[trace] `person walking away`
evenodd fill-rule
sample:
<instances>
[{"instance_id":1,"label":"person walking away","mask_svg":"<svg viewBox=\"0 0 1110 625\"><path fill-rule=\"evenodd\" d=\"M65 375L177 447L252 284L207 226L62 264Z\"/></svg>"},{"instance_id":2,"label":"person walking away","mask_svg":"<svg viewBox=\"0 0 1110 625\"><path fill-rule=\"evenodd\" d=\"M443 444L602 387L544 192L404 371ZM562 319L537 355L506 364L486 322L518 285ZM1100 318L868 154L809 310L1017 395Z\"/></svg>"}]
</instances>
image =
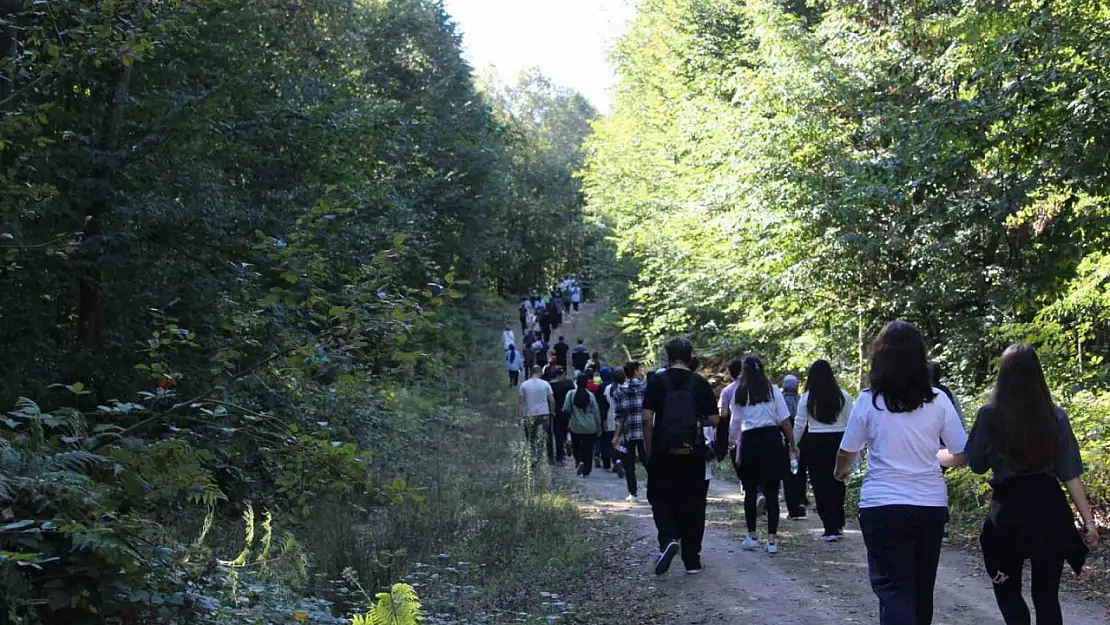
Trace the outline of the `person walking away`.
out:
<instances>
[{"instance_id":1,"label":"person walking away","mask_svg":"<svg viewBox=\"0 0 1110 625\"><path fill-rule=\"evenodd\" d=\"M636 472L636 461L644 461L646 457L643 442L642 407L646 386L643 380L643 371L639 362L631 361L624 364L623 369L626 381L615 388L612 394L612 401L616 408L616 418L617 428L614 434L614 446L620 454L620 464L623 469L629 494L625 500L633 502L638 500L638 488Z\"/></svg>"},{"instance_id":2,"label":"person walking away","mask_svg":"<svg viewBox=\"0 0 1110 625\"><path fill-rule=\"evenodd\" d=\"M577 344L573 349L571 353L571 362L575 372L581 372L585 371L587 363L589 359L589 353L587 349L583 344L583 339L578 339Z\"/></svg>"},{"instance_id":3,"label":"person walking away","mask_svg":"<svg viewBox=\"0 0 1110 625\"><path fill-rule=\"evenodd\" d=\"M540 311L538 320L542 337L545 343L550 343L552 327L551 326L551 314L549 310L545 308Z\"/></svg>"},{"instance_id":4,"label":"person walking away","mask_svg":"<svg viewBox=\"0 0 1110 625\"><path fill-rule=\"evenodd\" d=\"M766 377L763 363L756 355L743 358L739 381L730 410L730 443L738 448L740 460L737 471L743 485L745 514L748 535L740 546L749 551L762 547L756 536L759 513L757 502L760 488L764 496L768 528L768 539L764 548L769 555L777 554L777 532L779 520L779 486L789 474L790 457L797 454L793 431L789 421L789 411L782 393Z\"/></svg>"},{"instance_id":5,"label":"person walking away","mask_svg":"<svg viewBox=\"0 0 1110 625\"><path fill-rule=\"evenodd\" d=\"M517 412L519 421L525 430L526 438L533 463L538 462L545 444L550 448L550 429L552 417L555 413L555 399L552 386L540 378L541 372L540 367L532 367L530 379L521 384L518 391L519 397ZM546 439L542 444L539 439L541 435Z\"/></svg>"},{"instance_id":6,"label":"person walking away","mask_svg":"<svg viewBox=\"0 0 1110 625\"><path fill-rule=\"evenodd\" d=\"M808 469L803 459L798 456L797 461L797 470L788 474L784 480L784 496L787 508L787 512L789 520L803 520L807 515L808 497L807 493ZM786 375L783 379L782 394L790 414L789 421L789 428L794 431L799 400L799 379L793 375ZM795 442L799 441L796 434Z\"/></svg>"},{"instance_id":7,"label":"person walking away","mask_svg":"<svg viewBox=\"0 0 1110 625\"><path fill-rule=\"evenodd\" d=\"M509 325L506 325L502 334L502 345L503 351L508 349L516 344L515 334Z\"/></svg>"},{"instance_id":8,"label":"person walking away","mask_svg":"<svg viewBox=\"0 0 1110 625\"><path fill-rule=\"evenodd\" d=\"M562 465L565 461L566 449L566 444L569 428L570 414L563 409L566 397L575 390L575 383L567 378L565 369L554 367L555 380L552 384L554 399L557 410L552 421L551 433L547 450L549 463Z\"/></svg>"},{"instance_id":9,"label":"person walking away","mask_svg":"<svg viewBox=\"0 0 1110 625\"><path fill-rule=\"evenodd\" d=\"M582 294L581 289L577 284L573 284L571 288L571 301L573 309L575 313L579 312Z\"/></svg>"},{"instance_id":10,"label":"person walking away","mask_svg":"<svg viewBox=\"0 0 1110 625\"><path fill-rule=\"evenodd\" d=\"M519 383L519 375L521 370L524 366L524 362L523 355L516 349L515 345L510 345L505 357L508 373L510 383L510 387L517 387Z\"/></svg>"},{"instance_id":11,"label":"person walking away","mask_svg":"<svg viewBox=\"0 0 1110 625\"><path fill-rule=\"evenodd\" d=\"M687 572L693 575L702 571L700 552L704 533L708 483L705 477L708 450L702 431L704 425L716 425L719 421L714 393L707 380L689 369L693 349L690 341L677 337L665 345L669 367L647 384L643 405L644 446L647 453L648 497L658 534L660 553L654 566L657 576L667 572L674 557L680 553Z\"/></svg>"},{"instance_id":12,"label":"person walking away","mask_svg":"<svg viewBox=\"0 0 1110 625\"><path fill-rule=\"evenodd\" d=\"M837 456L852 407L852 397L839 386L828 360L817 360L810 367L807 375L805 393L800 397L794 428L794 435L800 450L799 463L808 466L818 513L823 523L824 531L820 539L827 542L837 542L842 536L845 523L845 484L835 479L834 474Z\"/></svg>"},{"instance_id":13,"label":"person walking away","mask_svg":"<svg viewBox=\"0 0 1110 625\"><path fill-rule=\"evenodd\" d=\"M553 349L556 359L556 364L566 370L568 367L568 357L570 350L570 346L566 342L564 336L559 336L557 342L553 345Z\"/></svg>"},{"instance_id":14,"label":"person walking away","mask_svg":"<svg viewBox=\"0 0 1110 625\"><path fill-rule=\"evenodd\" d=\"M880 603L880 625L930 625L933 613L933 596L947 510L947 489L937 456L941 438L955 454L964 451L968 436L949 398L931 385L923 337L916 327L902 320L888 323L873 342L870 359L869 389L861 392L852 409L838 454L835 477L845 482L861 449L868 447L868 466L861 489L859 521L868 555L869 578Z\"/></svg>"},{"instance_id":15,"label":"person walking away","mask_svg":"<svg viewBox=\"0 0 1110 625\"><path fill-rule=\"evenodd\" d=\"M551 326L553 331L558 329L562 325L563 307L563 303L561 298L557 293L552 299L552 303L550 308L551 316Z\"/></svg>"},{"instance_id":16,"label":"person walking away","mask_svg":"<svg viewBox=\"0 0 1110 625\"><path fill-rule=\"evenodd\" d=\"M595 395L587 390L585 373L577 378L575 392L567 394L564 400L563 411L570 415L569 426L577 474L587 479L593 469L593 458L598 438L602 431L602 421L598 404Z\"/></svg>"},{"instance_id":17,"label":"person walking away","mask_svg":"<svg viewBox=\"0 0 1110 625\"><path fill-rule=\"evenodd\" d=\"M597 351L593 351L590 355L589 359L587 360L586 367L587 370L592 370L596 372L600 370L601 364L600 353Z\"/></svg>"},{"instance_id":18,"label":"person walking away","mask_svg":"<svg viewBox=\"0 0 1110 625\"><path fill-rule=\"evenodd\" d=\"M534 357L534 364L542 367L547 364L548 357L546 344L542 337L537 336L532 345L532 349Z\"/></svg>"},{"instance_id":19,"label":"person walking away","mask_svg":"<svg viewBox=\"0 0 1110 625\"><path fill-rule=\"evenodd\" d=\"M967 464L978 475L991 471L992 504L979 536L984 560L997 603L1007 625L1030 625L1032 618L1022 594L1022 574L1025 561L1031 562L1032 595L1037 625L1062 625L1063 621L1059 599L1059 585L1065 561L1080 574L1089 548L1098 546L1098 531L1081 477L1084 471L1078 445L1066 413L1053 402L1038 356L1031 346L1011 345L1002 356L994 389L988 403L979 410L964 453L956 455L944 450L937 454L941 464L951 467ZM1059 484L1064 484L1084 522L1082 534L1074 531L1072 511Z\"/></svg>"},{"instance_id":20,"label":"person walking away","mask_svg":"<svg viewBox=\"0 0 1110 625\"><path fill-rule=\"evenodd\" d=\"M626 377L622 369L610 370L610 381L604 384L602 391L602 397L604 401L599 401L599 405L604 405L607 409L603 414L603 433L598 445L603 467L607 471L611 469L621 479L625 478L620 456L615 445L617 424L616 415L616 408L613 391L626 381Z\"/></svg>"},{"instance_id":21,"label":"person walking away","mask_svg":"<svg viewBox=\"0 0 1110 625\"><path fill-rule=\"evenodd\" d=\"M527 300L523 300L518 309L519 319L523 333L527 331L528 327L528 319L530 312L529 303Z\"/></svg>"}]
</instances>

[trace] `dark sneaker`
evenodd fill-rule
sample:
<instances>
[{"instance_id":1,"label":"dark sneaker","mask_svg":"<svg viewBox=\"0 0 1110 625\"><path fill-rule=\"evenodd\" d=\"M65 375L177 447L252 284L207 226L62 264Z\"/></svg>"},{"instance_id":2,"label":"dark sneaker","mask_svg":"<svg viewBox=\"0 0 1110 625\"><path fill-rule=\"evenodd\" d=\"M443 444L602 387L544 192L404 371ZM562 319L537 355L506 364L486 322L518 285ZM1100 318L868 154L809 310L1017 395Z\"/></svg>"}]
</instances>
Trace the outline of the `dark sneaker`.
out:
<instances>
[{"instance_id":1,"label":"dark sneaker","mask_svg":"<svg viewBox=\"0 0 1110 625\"><path fill-rule=\"evenodd\" d=\"M686 574L691 575L695 575L700 573L705 570L699 557L685 564Z\"/></svg>"},{"instance_id":2,"label":"dark sneaker","mask_svg":"<svg viewBox=\"0 0 1110 625\"><path fill-rule=\"evenodd\" d=\"M622 464L619 463L614 466L614 471L619 479L625 479L625 471Z\"/></svg>"},{"instance_id":3,"label":"dark sneaker","mask_svg":"<svg viewBox=\"0 0 1110 625\"><path fill-rule=\"evenodd\" d=\"M584 475L585 471L585 464L580 462L577 466L576 470L576 474L579 475Z\"/></svg>"},{"instance_id":4,"label":"dark sneaker","mask_svg":"<svg viewBox=\"0 0 1110 625\"><path fill-rule=\"evenodd\" d=\"M680 551L680 547L677 542L671 541L660 554L656 562L654 570L656 575L664 575L669 569L673 560Z\"/></svg>"}]
</instances>

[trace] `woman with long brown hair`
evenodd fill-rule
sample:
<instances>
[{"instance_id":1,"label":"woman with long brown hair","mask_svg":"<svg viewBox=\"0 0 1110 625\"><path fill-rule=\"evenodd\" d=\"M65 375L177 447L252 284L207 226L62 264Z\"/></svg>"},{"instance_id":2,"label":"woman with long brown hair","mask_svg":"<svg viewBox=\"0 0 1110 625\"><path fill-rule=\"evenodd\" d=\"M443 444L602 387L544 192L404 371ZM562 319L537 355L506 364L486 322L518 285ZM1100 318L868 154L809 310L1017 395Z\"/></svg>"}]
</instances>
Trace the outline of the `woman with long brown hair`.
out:
<instances>
[{"instance_id":1,"label":"woman with long brown hair","mask_svg":"<svg viewBox=\"0 0 1110 625\"><path fill-rule=\"evenodd\" d=\"M1019 344L1009 347L1000 359L997 380L989 402L980 409L964 454L938 453L938 458L945 467L966 464L979 475L991 470L992 503L980 537L985 565L992 580L996 599L1007 625L1028 625L1031 621L1029 609L1021 594L1024 561L1031 561L1032 593L1037 625L1059 625L1063 623L1058 594L1064 562L1068 562L1077 573L1082 569L1088 549L1097 545L1098 532L1081 478L1084 469L1076 440L1065 412L1054 403L1034 348ZM1075 530L1072 511L1059 485L1063 482L1084 521L1082 535Z\"/></svg>"},{"instance_id":2,"label":"woman with long brown hair","mask_svg":"<svg viewBox=\"0 0 1110 625\"><path fill-rule=\"evenodd\" d=\"M923 337L914 325L899 320L887 324L873 343L871 356L870 389L862 391L853 406L837 457L836 479L845 481L858 454L865 446L869 449L868 466L861 490L859 520L868 554L868 568L871 585L880 602L881 625L928 625L932 622L934 589L947 513L947 488L937 456L942 438L955 451L962 452L968 437L949 397L931 386Z\"/></svg>"},{"instance_id":3,"label":"woman with long brown hair","mask_svg":"<svg viewBox=\"0 0 1110 625\"><path fill-rule=\"evenodd\" d=\"M818 512L824 526L823 541L832 543L841 539L845 522L845 483L835 480L834 475L836 458L851 411L852 403L851 396L839 386L829 362L825 360L817 360L809 367L804 394L800 398L794 428L794 436L800 448L801 460L808 465Z\"/></svg>"}]
</instances>

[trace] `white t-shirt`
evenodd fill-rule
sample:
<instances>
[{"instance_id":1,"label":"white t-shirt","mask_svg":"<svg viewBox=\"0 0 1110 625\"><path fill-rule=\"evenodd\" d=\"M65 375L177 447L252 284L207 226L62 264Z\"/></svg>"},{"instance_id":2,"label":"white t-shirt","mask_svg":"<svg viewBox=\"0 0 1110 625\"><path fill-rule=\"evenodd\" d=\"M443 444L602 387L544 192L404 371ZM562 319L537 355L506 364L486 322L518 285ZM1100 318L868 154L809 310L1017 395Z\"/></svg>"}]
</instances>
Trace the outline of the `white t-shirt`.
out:
<instances>
[{"instance_id":1,"label":"white t-shirt","mask_svg":"<svg viewBox=\"0 0 1110 625\"><path fill-rule=\"evenodd\" d=\"M794 433L796 442L800 442L806 431L807 425L810 433L836 433L845 431L853 406L851 396L842 388L841 392L844 398L844 404L835 422L831 424L822 423L811 417L808 410L808 392L802 395L799 401L795 422Z\"/></svg>"},{"instance_id":2,"label":"white t-shirt","mask_svg":"<svg viewBox=\"0 0 1110 625\"><path fill-rule=\"evenodd\" d=\"M777 427L790 418L789 409L781 392L777 387L771 385L772 396L770 401L752 405L742 406L738 403L735 394L739 388L734 389L730 410L731 415L730 426L730 432L736 427L746 431L766 427Z\"/></svg>"},{"instance_id":3,"label":"white t-shirt","mask_svg":"<svg viewBox=\"0 0 1110 625\"><path fill-rule=\"evenodd\" d=\"M548 415L552 413L547 399L554 396L551 385L545 380L538 378L530 378L519 386L519 393L524 403L524 416L528 417Z\"/></svg>"},{"instance_id":4,"label":"white t-shirt","mask_svg":"<svg viewBox=\"0 0 1110 625\"><path fill-rule=\"evenodd\" d=\"M869 448L868 467L862 486L860 508L894 505L909 505L925 507L947 507L947 488L936 456L942 438L952 453L962 453L967 441L966 431L952 403L942 391L933 388L937 398L908 413L894 413L887 411L883 396L878 396L875 407L871 390L863 391L853 406L841 446L842 451L857 453L865 446Z\"/></svg>"},{"instance_id":5,"label":"white t-shirt","mask_svg":"<svg viewBox=\"0 0 1110 625\"><path fill-rule=\"evenodd\" d=\"M503 348L506 350L515 345L516 341L515 337L515 333L511 330L504 330L502 336L502 340Z\"/></svg>"},{"instance_id":6,"label":"white t-shirt","mask_svg":"<svg viewBox=\"0 0 1110 625\"><path fill-rule=\"evenodd\" d=\"M608 403L608 410L605 417L604 431L614 431L616 428L616 407L612 397L613 384L610 384L605 387L604 393L603 393Z\"/></svg>"}]
</instances>

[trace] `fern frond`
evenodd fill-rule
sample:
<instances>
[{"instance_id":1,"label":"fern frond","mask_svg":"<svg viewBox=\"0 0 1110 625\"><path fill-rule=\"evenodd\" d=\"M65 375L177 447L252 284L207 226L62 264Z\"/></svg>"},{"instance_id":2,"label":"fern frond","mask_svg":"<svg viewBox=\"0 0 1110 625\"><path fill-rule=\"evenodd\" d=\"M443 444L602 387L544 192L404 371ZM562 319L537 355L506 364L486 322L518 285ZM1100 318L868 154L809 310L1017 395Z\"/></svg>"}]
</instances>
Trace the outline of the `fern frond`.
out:
<instances>
[{"instance_id":1,"label":"fern frond","mask_svg":"<svg viewBox=\"0 0 1110 625\"><path fill-rule=\"evenodd\" d=\"M418 625L421 618L420 612L421 606L417 592L413 587L407 584L397 583L392 586L390 592L384 592L377 595L378 602L367 615L370 625Z\"/></svg>"},{"instance_id":2,"label":"fern frond","mask_svg":"<svg viewBox=\"0 0 1110 625\"><path fill-rule=\"evenodd\" d=\"M245 510L243 516L245 527L245 533L244 548L237 558L229 564L233 567L244 566L247 562L255 540L255 516L252 503L248 502Z\"/></svg>"},{"instance_id":3,"label":"fern frond","mask_svg":"<svg viewBox=\"0 0 1110 625\"><path fill-rule=\"evenodd\" d=\"M44 458L43 467L44 471L61 471L86 472L98 464L108 462L107 458L87 451L79 450L74 450L51 455Z\"/></svg>"}]
</instances>

